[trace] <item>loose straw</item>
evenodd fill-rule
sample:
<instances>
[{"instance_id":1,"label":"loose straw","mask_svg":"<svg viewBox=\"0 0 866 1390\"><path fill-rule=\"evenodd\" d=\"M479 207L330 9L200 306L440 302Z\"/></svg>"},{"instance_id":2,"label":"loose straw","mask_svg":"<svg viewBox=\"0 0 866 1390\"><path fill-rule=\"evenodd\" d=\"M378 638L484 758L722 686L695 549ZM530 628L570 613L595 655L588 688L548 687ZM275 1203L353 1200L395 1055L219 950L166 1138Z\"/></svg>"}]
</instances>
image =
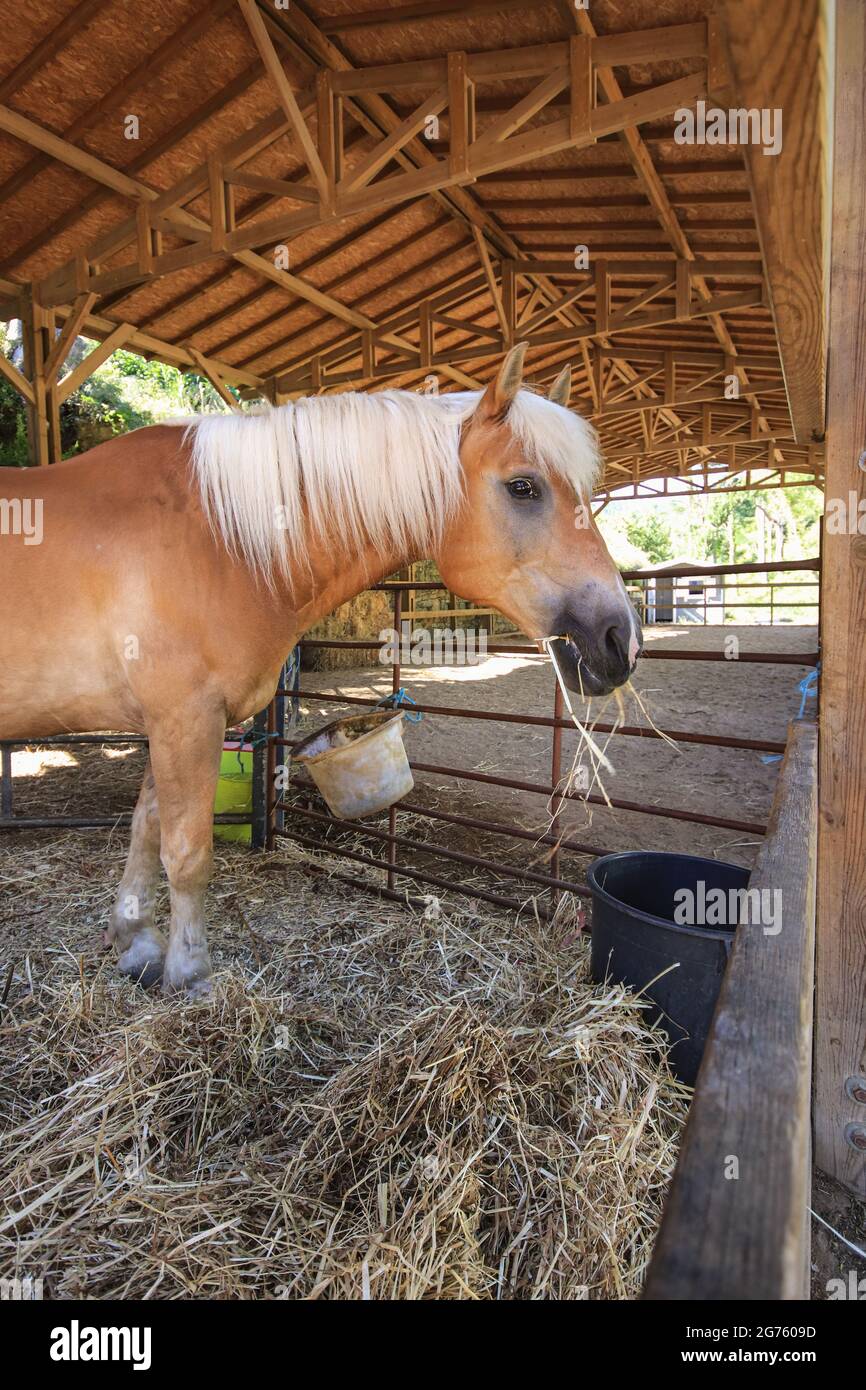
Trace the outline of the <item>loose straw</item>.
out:
<instances>
[{"instance_id":1,"label":"loose straw","mask_svg":"<svg viewBox=\"0 0 866 1390\"><path fill-rule=\"evenodd\" d=\"M603 750L598 745L578 718L573 709L569 693L563 679L562 674L552 644L555 639L548 637L541 640L553 665L561 692L569 714L581 737L586 743L590 753L603 768L614 775L616 771Z\"/></svg>"}]
</instances>

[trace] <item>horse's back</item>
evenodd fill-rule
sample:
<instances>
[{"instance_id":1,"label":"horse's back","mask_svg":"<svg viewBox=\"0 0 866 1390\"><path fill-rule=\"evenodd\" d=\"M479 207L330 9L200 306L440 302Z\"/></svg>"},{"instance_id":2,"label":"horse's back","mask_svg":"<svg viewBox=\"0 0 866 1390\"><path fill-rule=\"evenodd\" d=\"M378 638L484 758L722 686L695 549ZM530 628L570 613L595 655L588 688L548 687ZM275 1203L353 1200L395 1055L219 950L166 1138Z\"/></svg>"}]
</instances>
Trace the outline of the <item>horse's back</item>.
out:
<instances>
[{"instance_id":1,"label":"horse's back","mask_svg":"<svg viewBox=\"0 0 866 1390\"><path fill-rule=\"evenodd\" d=\"M65 728L130 727L137 724L135 702L128 695L123 642L141 629L141 593L148 588L152 557L162 550L162 518L171 518L175 528L190 504L182 429L158 425L105 442L84 455L46 468L0 468L0 736L45 735Z\"/></svg>"}]
</instances>

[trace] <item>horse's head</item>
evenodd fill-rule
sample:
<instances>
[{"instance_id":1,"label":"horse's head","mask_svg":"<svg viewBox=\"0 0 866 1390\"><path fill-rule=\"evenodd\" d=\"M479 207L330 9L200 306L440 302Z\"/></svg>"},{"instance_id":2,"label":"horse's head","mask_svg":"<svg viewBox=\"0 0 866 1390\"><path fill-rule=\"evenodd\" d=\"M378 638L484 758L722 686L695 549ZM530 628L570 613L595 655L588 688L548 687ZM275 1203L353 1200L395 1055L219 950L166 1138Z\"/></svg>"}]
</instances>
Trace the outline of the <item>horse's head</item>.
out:
<instances>
[{"instance_id":1,"label":"horse's head","mask_svg":"<svg viewBox=\"0 0 866 1390\"><path fill-rule=\"evenodd\" d=\"M589 509L590 487L598 459L596 438L590 426L566 408L570 384L569 368L561 374L547 398L520 391L524 344L507 354L496 379L488 387L464 426L460 450L465 486L465 503L444 533L442 546L435 558L447 587L476 603L497 608L534 640L553 637L559 666L569 687L588 695L605 694L629 679L643 640L638 619Z\"/></svg>"}]
</instances>

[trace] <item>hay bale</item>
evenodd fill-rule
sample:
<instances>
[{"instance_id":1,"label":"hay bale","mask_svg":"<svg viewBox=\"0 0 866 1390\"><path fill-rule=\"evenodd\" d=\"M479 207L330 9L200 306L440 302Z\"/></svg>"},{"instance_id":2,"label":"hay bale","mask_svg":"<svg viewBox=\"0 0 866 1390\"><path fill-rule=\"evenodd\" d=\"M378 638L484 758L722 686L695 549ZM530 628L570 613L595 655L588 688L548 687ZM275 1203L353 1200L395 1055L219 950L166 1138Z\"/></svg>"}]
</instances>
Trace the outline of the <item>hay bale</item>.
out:
<instances>
[{"instance_id":1,"label":"hay bale","mask_svg":"<svg viewBox=\"0 0 866 1390\"><path fill-rule=\"evenodd\" d=\"M390 595L385 592L367 591L340 607L305 634L306 638L337 639L377 639L380 631L393 628L393 603ZM375 651L366 652L355 649L308 649L303 650L301 667L305 671L318 671L344 669L367 664L375 659Z\"/></svg>"},{"instance_id":2,"label":"hay bale","mask_svg":"<svg viewBox=\"0 0 866 1390\"><path fill-rule=\"evenodd\" d=\"M0 1025L0 1121L5 1132L0 1170L0 1274L40 1273L52 1298L626 1298L638 1294L675 1156L688 1094L673 1081L636 1003L620 988L598 989L588 980L587 951L570 920L541 925L531 914L445 908L432 897L423 912L365 897L327 878L331 864L291 846L272 857L221 847L211 937L220 969L212 1002L169 1003L117 978L88 931L58 930L57 916L71 900L77 921L100 920L112 871L94 871L96 852L71 835L0 846L0 886L17 883L18 942Z\"/></svg>"}]
</instances>

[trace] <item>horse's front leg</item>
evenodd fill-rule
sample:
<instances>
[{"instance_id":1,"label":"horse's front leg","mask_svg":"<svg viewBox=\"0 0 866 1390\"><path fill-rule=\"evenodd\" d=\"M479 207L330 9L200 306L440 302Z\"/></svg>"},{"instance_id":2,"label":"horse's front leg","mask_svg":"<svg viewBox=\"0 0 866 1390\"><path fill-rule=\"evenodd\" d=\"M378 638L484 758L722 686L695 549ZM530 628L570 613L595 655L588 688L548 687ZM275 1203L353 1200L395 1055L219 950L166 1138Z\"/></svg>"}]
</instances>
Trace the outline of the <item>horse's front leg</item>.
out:
<instances>
[{"instance_id":1,"label":"horse's front leg","mask_svg":"<svg viewBox=\"0 0 866 1390\"><path fill-rule=\"evenodd\" d=\"M156 787L150 762L148 762L132 821L130 845L124 871L113 906L110 923L105 935L106 944L115 944L120 952L118 964L121 970L148 988L161 980L167 941L154 925L154 907L160 871L160 826Z\"/></svg>"},{"instance_id":2,"label":"horse's front leg","mask_svg":"<svg viewBox=\"0 0 866 1390\"><path fill-rule=\"evenodd\" d=\"M167 991L184 990L195 996L208 993L211 962L207 945L204 915L204 898L212 867L214 803L225 724L225 709L203 710L200 705L187 704L149 729L151 756L158 794L161 836L160 856L169 881L171 912L169 943L164 963L163 986Z\"/></svg>"}]
</instances>

